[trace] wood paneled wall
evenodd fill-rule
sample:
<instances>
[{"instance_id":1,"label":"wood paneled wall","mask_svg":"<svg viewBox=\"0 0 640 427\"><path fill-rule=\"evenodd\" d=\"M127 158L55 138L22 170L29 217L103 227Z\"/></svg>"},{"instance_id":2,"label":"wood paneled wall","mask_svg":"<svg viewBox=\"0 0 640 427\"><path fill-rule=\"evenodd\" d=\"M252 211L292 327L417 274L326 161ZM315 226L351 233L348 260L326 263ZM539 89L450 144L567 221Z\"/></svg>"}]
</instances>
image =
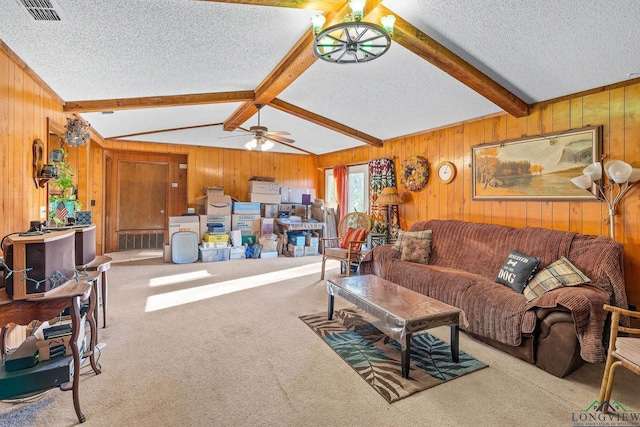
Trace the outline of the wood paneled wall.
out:
<instances>
[{"instance_id":1,"label":"wood paneled wall","mask_svg":"<svg viewBox=\"0 0 640 427\"><path fill-rule=\"evenodd\" d=\"M283 186L301 188L317 188L317 160L316 156L269 152L249 151L242 149L229 149L170 144L148 143L105 140L104 145L106 149L142 152L187 154L188 197L187 206L197 208L198 203L204 195L202 188L213 186L220 186L224 188L225 193L241 201L246 201L248 196L248 181L251 176L263 176L272 177Z\"/></svg>"},{"instance_id":2,"label":"wood paneled wall","mask_svg":"<svg viewBox=\"0 0 640 427\"><path fill-rule=\"evenodd\" d=\"M40 207L47 205L47 188L36 189L32 176L33 153L32 148L33 140L40 138L49 152L48 142L47 117L64 124L67 116L62 112L62 104L59 98L31 76L26 65L17 58L0 43L0 175L3 181L0 187L0 238L12 232L27 231L30 220L40 220Z\"/></svg>"},{"instance_id":3,"label":"wood paneled wall","mask_svg":"<svg viewBox=\"0 0 640 427\"><path fill-rule=\"evenodd\" d=\"M603 124L603 153L610 159L620 159L640 168L640 83L534 107L527 118L516 119L506 114L472 121L443 129L386 142L382 148L364 147L319 156L317 179L320 184L320 194L324 194L324 176L322 169L342 164L364 163L370 160L383 157L394 157L397 173L403 160L412 155L423 155L430 161L431 175L426 189L414 194L398 186L407 203L399 206L402 228L406 229L414 222L429 219L454 219L517 226L532 226L575 231L583 233L608 235L606 206L598 202L473 201L471 191L471 146L593 125ZM640 283L636 280L640 275L640 185L631 190L619 204L616 219L616 239L625 245L625 271L627 292L631 304L640 307ZM445 159L456 164L457 176L449 185L441 184L435 175L435 167Z\"/></svg>"}]
</instances>

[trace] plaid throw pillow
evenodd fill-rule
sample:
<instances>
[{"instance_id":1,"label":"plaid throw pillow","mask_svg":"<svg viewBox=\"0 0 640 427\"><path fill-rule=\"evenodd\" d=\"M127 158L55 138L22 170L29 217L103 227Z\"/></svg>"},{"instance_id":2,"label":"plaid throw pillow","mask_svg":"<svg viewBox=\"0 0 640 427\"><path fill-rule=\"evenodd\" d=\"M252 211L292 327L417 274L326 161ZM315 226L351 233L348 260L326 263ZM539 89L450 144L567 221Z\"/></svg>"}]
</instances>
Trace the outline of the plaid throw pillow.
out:
<instances>
[{"instance_id":1,"label":"plaid throw pillow","mask_svg":"<svg viewBox=\"0 0 640 427\"><path fill-rule=\"evenodd\" d=\"M529 302L546 292L564 286L574 286L592 281L585 275L566 258L561 256L561 259L551 264L537 273L533 278L526 286L523 293Z\"/></svg>"},{"instance_id":2,"label":"plaid throw pillow","mask_svg":"<svg viewBox=\"0 0 640 427\"><path fill-rule=\"evenodd\" d=\"M404 261L419 263L424 264L428 264L431 250L431 231L424 238L420 238L412 236L408 236L405 232L402 243L402 249L401 260Z\"/></svg>"},{"instance_id":3,"label":"plaid throw pillow","mask_svg":"<svg viewBox=\"0 0 640 427\"><path fill-rule=\"evenodd\" d=\"M406 232L402 230L398 230L398 237L395 243L393 244L392 249L402 253L402 244L404 236L417 238L422 239L428 238L430 242L433 231L427 230L412 232Z\"/></svg>"}]
</instances>

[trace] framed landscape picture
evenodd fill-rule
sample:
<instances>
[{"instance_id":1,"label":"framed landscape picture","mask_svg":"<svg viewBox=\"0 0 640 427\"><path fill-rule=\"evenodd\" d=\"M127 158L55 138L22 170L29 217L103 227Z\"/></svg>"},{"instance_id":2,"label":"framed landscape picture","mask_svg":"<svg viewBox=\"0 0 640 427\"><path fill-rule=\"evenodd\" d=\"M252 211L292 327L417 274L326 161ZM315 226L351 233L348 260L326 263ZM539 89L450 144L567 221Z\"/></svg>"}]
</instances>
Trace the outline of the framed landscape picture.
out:
<instances>
[{"instance_id":1,"label":"framed landscape picture","mask_svg":"<svg viewBox=\"0 0 640 427\"><path fill-rule=\"evenodd\" d=\"M591 193L574 185L569 179L583 174L583 168L601 158L602 125L555 133L489 144L485 144L472 147L472 195L474 200L507 200L511 199L530 200L597 200L595 185Z\"/></svg>"}]
</instances>

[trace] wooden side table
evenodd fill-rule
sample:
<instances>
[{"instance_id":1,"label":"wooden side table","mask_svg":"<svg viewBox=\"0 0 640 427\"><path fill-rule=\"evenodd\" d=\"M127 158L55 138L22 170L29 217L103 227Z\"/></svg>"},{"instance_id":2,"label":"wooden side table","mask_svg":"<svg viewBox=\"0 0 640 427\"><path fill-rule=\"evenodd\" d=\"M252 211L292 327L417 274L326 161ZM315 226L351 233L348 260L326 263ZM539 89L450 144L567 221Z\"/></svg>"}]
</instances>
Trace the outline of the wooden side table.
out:
<instances>
[{"instance_id":1,"label":"wooden side table","mask_svg":"<svg viewBox=\"0 0 640 427\"><path fill-rule=\"evenodd\" d=\"M383 245L387 243L387 235L383 233L370 233L367 237L367 246L370 250L379 245Z\"/></svg>"},{"instance_id":2,"label":"wooden side table","mask_svg":"<svg viewBox=\"0 0 640 427\"><path fill-rule=\"evenodd\" d=\"M74 408L79 421L83 423L86 419L80 407L79 394L80 373L81 357L77 343L81 326L80 307L81 301L89 300L89 309L86 316L90 326L90 349L81 356L90 358L91 366L96 374L102 373L95 362L96 328L94 315L97 299L91 281L95 280L95 276L89 276L89 278L78 283L74 280L67 282L49 292L43 297L19 300L14 300L9 297L4 289L0 289L0 328L3 332L3 336L1 352L3 356L6 350L4 346L4 336L5 326L10 323L26 325L33 320L45 321L53 318L69 307L72 324L72 333L70 342L73 358L73 379L71 383L65 383L60 385L61 390L72 390Z\"/></svg>"},{"instance_id":3,"label":"wooden side table","mask_svg":"<svg viewBox=\"0 0 640 427\"><path fill-rule=\"evenodd\" d=\"M107 275L107 271L110 269L112 258L107 256L98 256L89 263L83 266L77 266L76 268L81 271L84 270L98 272L100 276L97 283L100 285L100 292L98 302L102 301L102 306L103 328L106 328L107 297L108 288ZM98 315L97 311L99 303L96 307L95 317L97 323Z\"/></svg>"}]
</instances>

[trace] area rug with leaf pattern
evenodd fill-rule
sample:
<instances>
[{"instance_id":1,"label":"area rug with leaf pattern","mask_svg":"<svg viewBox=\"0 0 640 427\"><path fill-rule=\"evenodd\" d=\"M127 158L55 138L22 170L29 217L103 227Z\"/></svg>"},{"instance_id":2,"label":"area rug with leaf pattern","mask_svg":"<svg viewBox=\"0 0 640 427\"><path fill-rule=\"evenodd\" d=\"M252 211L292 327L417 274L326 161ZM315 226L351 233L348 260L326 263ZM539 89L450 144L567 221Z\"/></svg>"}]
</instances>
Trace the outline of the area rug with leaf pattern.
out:
<instances>
[{"instance_id":1,"label":"area rug with leaf pattern","mask_svg":"<svg viewBox=\"0 0 640 427\"><path fill-rule=\"evenodd\" d=\"M401 399L418 392L460 377L488 366L460 350L458 363L452 362L450 345L427 333L411 337L411 361L409 379L401 378L401 353L400 344L387 336L372 324L377 320L367 313L354 309L335 310L334 319L328 321L326 312L299 317L315 332L369 384L390 403Z\"/></svg>"}]
</instances>

